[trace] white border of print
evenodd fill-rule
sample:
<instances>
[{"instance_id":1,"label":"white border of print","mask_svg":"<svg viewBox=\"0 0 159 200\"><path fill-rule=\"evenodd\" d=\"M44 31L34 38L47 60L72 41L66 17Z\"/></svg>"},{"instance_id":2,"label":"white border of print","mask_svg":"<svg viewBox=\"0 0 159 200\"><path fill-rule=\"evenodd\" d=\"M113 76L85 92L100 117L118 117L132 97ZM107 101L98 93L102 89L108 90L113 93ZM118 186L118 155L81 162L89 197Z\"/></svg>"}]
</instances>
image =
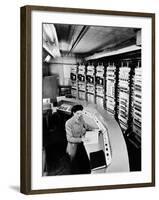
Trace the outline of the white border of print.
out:
<instances>
[{"instance_id":1,"label":"white border of print","mask_svg":"<svg viewBox=\"0 0 159 200\"><path fill-rule=\"evenodd\" d=\"M31 65L32 83L32 120L31 139L32 143L31 162L32 163L31 170L31 179L32 189L44 189L67 188L74 188L79 187L123 184L144 183L151 183L151 159L152 161L151 152L151 132L152 128L151 119L152 118L151 113L151 77L152 73L151 69L152 61L151 54L152 50L151 35L152 22L150 18L142 17L121 16L88 14L55 12L39 11L32 11L31 21L32 55ZM42 177L42 114L41 104L42 94L42 68L41 64L42 56L42 22L49 23L80 24L91 25L109 26L128 27L142 28L142 69L144 69L142 72L142 143L142 172L120 173L114 173L91 175L85 175L83 182L83 176L77 175L71 176L56 176Z\"/></svg>"}]
</instances>

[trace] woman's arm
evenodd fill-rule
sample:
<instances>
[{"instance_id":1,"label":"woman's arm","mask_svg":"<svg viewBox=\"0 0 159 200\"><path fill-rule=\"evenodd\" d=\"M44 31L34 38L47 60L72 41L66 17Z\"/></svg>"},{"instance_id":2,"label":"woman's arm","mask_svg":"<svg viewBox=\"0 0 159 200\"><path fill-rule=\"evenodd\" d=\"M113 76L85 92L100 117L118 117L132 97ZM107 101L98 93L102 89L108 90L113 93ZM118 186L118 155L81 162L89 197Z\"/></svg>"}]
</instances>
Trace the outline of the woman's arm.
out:
<instances>
[{"instance_id":1,"label":"woman's arm","mask_svg":"<svg viewBox=\"0 0 159 200\"><path fill-rule=\"evenodd\" d=\"M86 124L85 120L84 122L84 126L87 131L92 131L93 129L93 127L89 126L91 125Z\"/></svg>"}]
</instances>

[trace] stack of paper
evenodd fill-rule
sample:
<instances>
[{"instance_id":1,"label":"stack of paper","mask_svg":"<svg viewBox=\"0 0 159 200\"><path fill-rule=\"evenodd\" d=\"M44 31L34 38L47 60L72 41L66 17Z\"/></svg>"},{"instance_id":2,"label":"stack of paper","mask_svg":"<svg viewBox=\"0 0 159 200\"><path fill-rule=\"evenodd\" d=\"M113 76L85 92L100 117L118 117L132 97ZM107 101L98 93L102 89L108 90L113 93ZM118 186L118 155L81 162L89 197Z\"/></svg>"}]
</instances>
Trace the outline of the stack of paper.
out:
<instances>
[{"instance_id":1,"label":"stack of paper","mask_svg":"<svg viewBox=\"0 0 159 200\"><path fill-rule=\"evenodd\" d=\"M87 144L97 144L98 142L98 140L99 130L95 130L91 131L87 131L85 137L85 139L84 143Z\"/></svg>"}]
</instances>

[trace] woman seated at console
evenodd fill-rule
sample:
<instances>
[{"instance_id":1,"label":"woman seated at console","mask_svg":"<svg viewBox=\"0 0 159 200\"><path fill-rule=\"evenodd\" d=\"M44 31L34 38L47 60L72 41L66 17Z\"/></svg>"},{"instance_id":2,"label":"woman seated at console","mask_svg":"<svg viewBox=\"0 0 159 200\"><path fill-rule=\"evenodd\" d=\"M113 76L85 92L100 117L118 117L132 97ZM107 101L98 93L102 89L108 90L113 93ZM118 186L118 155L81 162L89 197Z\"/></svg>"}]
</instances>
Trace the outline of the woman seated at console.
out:
<instances>
[{"instance_id":1,"label":"woman seated at console","mask_svg":"<svg viewBox=\"0 0 159 200\"><path fill-rule=\"evenodd\" d=\"M65 126L66 130L66 134L67 140L68 141L67 148L66 150L69 155L71 162L71 173L74 174L86 174L91 172L90 167L89 161L83 142L85 139L86 130L92 130L92 128L87 124L85 122L83 118L83 106L81 105L74 105L71 110L72 116L68 121L67 119Z\"/></svg>"}]
</instances>

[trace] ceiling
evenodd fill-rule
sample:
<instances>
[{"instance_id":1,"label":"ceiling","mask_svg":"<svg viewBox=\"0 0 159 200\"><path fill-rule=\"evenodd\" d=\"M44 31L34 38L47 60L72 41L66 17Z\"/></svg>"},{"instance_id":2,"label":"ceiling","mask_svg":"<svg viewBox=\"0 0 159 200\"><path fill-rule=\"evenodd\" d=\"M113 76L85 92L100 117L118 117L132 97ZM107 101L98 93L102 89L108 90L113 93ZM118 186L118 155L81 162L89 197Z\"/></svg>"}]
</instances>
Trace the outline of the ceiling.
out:
<instances>
[{"instance_id":1,"label":"ceiling","mask_svg":"<svg viewBox=\"0 0 159 200\"><path fill-rule=\"evenodd\" d=\"M88 55L99 52L107 50L112 50L117 49L122 46L127 46L131 44L135 44L136 42L136 33L137 29L135 28L118 27L90 26L80 25L58 24L54 24L56 31L59 44L60 51L63 53L67 53L82 54Z\"/></svg>"}]
</instances>

